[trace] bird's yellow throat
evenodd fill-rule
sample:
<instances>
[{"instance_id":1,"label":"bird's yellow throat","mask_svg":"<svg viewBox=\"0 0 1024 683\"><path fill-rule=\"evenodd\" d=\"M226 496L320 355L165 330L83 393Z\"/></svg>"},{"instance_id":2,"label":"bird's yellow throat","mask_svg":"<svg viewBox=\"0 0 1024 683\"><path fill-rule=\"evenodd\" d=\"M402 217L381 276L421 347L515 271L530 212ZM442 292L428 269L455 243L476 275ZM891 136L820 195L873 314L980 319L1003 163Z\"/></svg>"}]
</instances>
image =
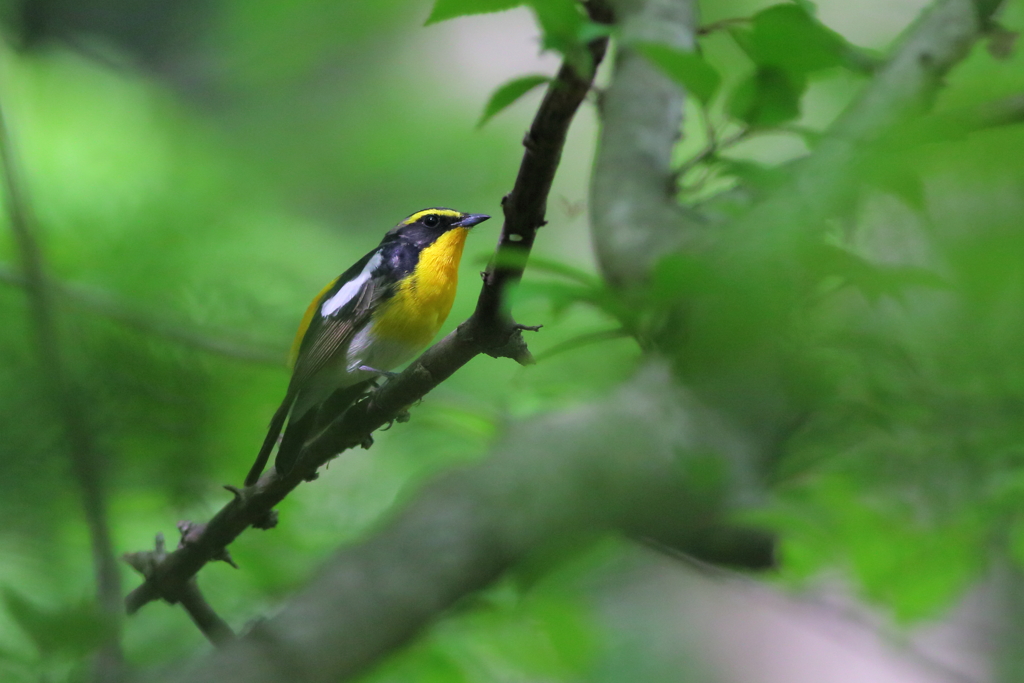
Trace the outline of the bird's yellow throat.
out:
<instances>
[{"instance_id":1,"label":"bird's yellow throat","mask_svg":"<svg viewBox=\"0 0 1024 683\"><path fill-rule=\"evenodd\" d=\"M421 252L415 270L402 281L397 292L381 309L374 319L373 331L376 336L417 347L422 347L428 344L440 328L449 313L455 297L458 279L458 267L469 230L465 228L452 228Z\"/></svg>"}]
</instances>

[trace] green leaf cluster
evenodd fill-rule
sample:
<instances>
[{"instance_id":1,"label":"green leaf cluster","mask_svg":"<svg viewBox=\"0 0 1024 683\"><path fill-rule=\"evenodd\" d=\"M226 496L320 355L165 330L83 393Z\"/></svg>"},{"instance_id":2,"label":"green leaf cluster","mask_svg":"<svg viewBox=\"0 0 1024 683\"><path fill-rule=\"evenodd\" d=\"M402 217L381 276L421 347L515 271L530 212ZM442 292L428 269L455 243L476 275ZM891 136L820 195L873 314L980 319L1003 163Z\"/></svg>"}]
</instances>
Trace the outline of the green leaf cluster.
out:
<instances>
[{"instance_id":1,"label":"green leaf cluster","mask_svg":"<svg viewBox=\"0 0 1024 683\"><path fill-rule=\"evenodd\" d=\"M730 34L756 66L754 72L736 87L729 104L729 114L754 127L770 127L798 118L800 114L800 101L807 87L807 77L817 71L842 66L860 68L861 62L853 60L856 50L843 38L823 25L802 7L794 4L779 4L765 9L752 16L749 27L739 26L730 29Z\"/></svg>"}]
</instances>

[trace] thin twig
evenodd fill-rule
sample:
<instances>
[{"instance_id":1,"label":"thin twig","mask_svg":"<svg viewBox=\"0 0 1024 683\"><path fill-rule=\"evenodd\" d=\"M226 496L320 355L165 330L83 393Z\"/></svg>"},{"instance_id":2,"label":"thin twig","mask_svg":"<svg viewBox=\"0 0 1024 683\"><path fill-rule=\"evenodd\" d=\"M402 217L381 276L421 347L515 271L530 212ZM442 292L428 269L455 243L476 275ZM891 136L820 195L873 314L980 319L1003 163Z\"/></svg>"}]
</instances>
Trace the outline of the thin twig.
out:
<instances>
[{"instance_id":1,"label":"thin twig","mask_svg":"<svg viewBox=\"0 0 1024 683\"><path fill-rule=\"evenodd\" d=\"M160 318L147 315L125 302L118 301L113 295L82 286L62 282L51 278L48 284L51 291L56 292L59 296L54 297L56 304L74 304L75 311L85 311L114 321L145 334L161 337L169 341L218 355L253 363L283 367L287 350L259 346L218 336L214 336L215 332L196 329L189 329L189 325L181 321L168 320L165 315ZM0 283L23 288L27 287L27 280L22 274L0 263Z\"/></svg>"},{"instance_id":2,"label":"thin twig","mask_svg":"<svg viewBox=\"0 0 1024 683\"><path fill-rule=\"evenodd\" d=\"M680 194L686 192L693 193L701 189L710 177L710 171L706 171L697 181L688 185L684 185L685 176L701 164L729 149L738 143L748 139L752 136L762 133L777 132L771 129L754 129L744 126L732 135L720 141L715 139L696 154L685 162L674 172L675 184L674 190Z\"/></svg>"},{"instance_id":3,"label":"thin twig","mask_svg":"<svg viewBox=\"0 0 1024 683\"><path fill-rule=\"evenodd\" d=\"M205 599L199 589L194 577L186 585L185 589L181 594L179 602L200 630L215 647L222 647L235 640L236 636L233 630L214 610Z\"/></svg>"},{"instance_id":4,"label":"thin twig","mask_svg":"<svg viewBox=\"0 0 1024 683\"><path fill-rule=\"evenodd\" d=\"M215 647L222 647L235 639L235 634L227 623L216 613L203 596L194 577L187 583L179 596L178 601L201 631ZM127 553L121 557L127 564L146 577L151 576L154 570L168 556L164 535L157 532L153 550ZM182 545L194 530L194 526L187 522L180 522L178 526L182 534ZM231 563L230 556L222 558Z\"/></svg>"},{"instance_id":5,"label":"thin twig","mask_svg":"<svg viewBox=\"0 0 1024 683\"><path fill-rule=\"evenodd\" d=\"M117 681L120 677L121 661L119 608L121 600L120 577L108 525L103 479L103 461L96 449L94 436L86 418L84 404L79 388L64 367L42 253L34 235L34 222L21 180L3 109L0 105L0 164L3 170L3 186L10 224L23 271L34 343L39 355L40 371L65 432L71 469L79 487L95 565L98 602L109 623L111 635L101 648L96 663L96 678L100 681Z\"/></svg>"},{"instance_id":6,"label":"thin twig","mask_svg":"<svg viewBox=\"0 0 1024 683\"><path fill-rule=\"evenodd\" d=\"M200 531L191 536L183 546L159 562L144 583L129 594L124 603L129 614L155 599L179 600L190 579L247 528L261 520L306 477L310 477L315 469L344 450L363 444L370 433L388 423L479 353L510 357L524 363L531 359L519 331L505 308L505 291L520 279L537 230L544 222L546 203L570 123L591 86L593 77L582 77L566 62L549 86L524 142L525 151L513 190L503 199L505 220L495 256L487 270L475 312L469 319L431 348L400 375L345 412L307 443L297 464L286 478L271 470L254 486L244 490L223 508ZM603 37L588 44L595 70L603 57L608 41ZM586 5L594 21L611 19L602 3L593 1Z\"/></svg>"},{"instance_id":7,"label":"thin twig","mask_svg":"<svg viewBox=\"0 0 1024 683\"><path fill-rule=\"evenodd\" d=\"M682 181L687 173L706 159L716 153L718 148L717 133L710 118L709 108L706 106L701 109L704 122L706 141L705 145L690 158L681 164L679 168L672 172L672 188L675 193L681 189Z\"/></svg>"}]
</instances>

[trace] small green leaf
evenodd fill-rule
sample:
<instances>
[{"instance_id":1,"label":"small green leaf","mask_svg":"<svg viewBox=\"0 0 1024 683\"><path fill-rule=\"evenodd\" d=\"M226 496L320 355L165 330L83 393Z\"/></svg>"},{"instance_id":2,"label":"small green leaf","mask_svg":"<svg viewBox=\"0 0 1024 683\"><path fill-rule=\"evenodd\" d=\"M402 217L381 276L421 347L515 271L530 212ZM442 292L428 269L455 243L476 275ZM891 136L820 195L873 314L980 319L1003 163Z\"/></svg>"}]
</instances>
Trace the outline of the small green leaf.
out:
<instances>
[{"instance_id":1,"label":"small green leaf","mask_svg":"<svg viewBox=\"0 0 1024 683\"><path fill-rule=\"evenodd\" d=\"M525 0L436 0L433 10L427 20L426 25L436 23L461 16L497 12L509 9L525 4Z\"/></svg>"},{"instance_id":2,"label":"small green leaf","mask_svg":"<svg viewBox=\"0 0 1024 683\"><path fill-rule=\"evenodd\" d=\"M753 16L750 29L733 28L730 32L736 42L759 67L773 67L785 71L793 78L798 79L813 71L843 65L859 67L851 63L852 53L857 50L838 34L821 24L803 4L780 4L768 8Z\"/></svg>"},{"instance_id":3,"label":"small green leaf","mask_svg":"<svg viewBox=\"0 0 1024 683\"><path fill-rule=\"evenodd\" d=\"M599 38L610 36L612 33L612 27L609 25L586 21L578 30L577 37L581 44L586 44Z\"/></svg>"},{"instance_id":4,"label":"small green leaf","mask_svg":"<svg viewBox=\"0 0 1024 683\"><path fill-rule=\"evenodd\" d=\"M641 43L634 45L634 48L699 99L706 104L713 98L721 81L718 72L698 53L678 50L667 45L656 43Z\"/></svg>"},{"instance_id":5,"label":"small green leaf","mask_svg":"<svg viewBox=\"0 0 1024 683\"><path fill-rule=\"evenodd\" d=\"M806 80L802 78L795 79L784 71L773 67L761 67L752 75L741 83L733 93L728 107L730 115L756 127L771 127L796 118L800 115L800 100L806 87Z\"/></svg>"},{"instance_id":6,"label":"small green leaf","mask_svg":"<svg viewBox=\"0 0 1024 683\"><path fill-rule=\"evenodd\" d=\"M549 77L541 75L529 75L508 81L493 92L482 114L477 126L482 127L488 120L523 96L537 87L550 81Z\"/></svg>"},{"instance_id":7,"label":"small green leaf","mask_svg":"<svg viewBox=\"0 0 1024 683\"><path fill-rule=\"evenodd\" d=\"M528 4L533 9L542 32L542 49L559 51L579 74L589 77L593 69L593 65L590 53L587 49L587 42L608 33L609 28L589 22L576 0L528 0Z\"/></svg>"},{"instance_id":8,"label":"small green leaf","mask_svg":"<svg viewBox=\"0 0 1024 683\"><path fill-rule=\"evenodd\" d=\"M528 0L528 4L534 11L543 33L542 43L545 48L554 49L564 53L567 47L571 47L579 44L580 32L587 21L575 0Z\"/></svg>"},{"instance_id":9,"label":"small green leaf","mask_svg":"<svg viewBox=\"0 0 1024 683\"><path fill-rule=\"evenodd\" d=\"M778 5L759 12L754 19L753 42L762 64L771 64L795 73L807 73L812 71L841 65L843 61L842 54L846 46L845 41L837 34L824 26L800 7L793 5Z\"/></svg>"}]
</instances>

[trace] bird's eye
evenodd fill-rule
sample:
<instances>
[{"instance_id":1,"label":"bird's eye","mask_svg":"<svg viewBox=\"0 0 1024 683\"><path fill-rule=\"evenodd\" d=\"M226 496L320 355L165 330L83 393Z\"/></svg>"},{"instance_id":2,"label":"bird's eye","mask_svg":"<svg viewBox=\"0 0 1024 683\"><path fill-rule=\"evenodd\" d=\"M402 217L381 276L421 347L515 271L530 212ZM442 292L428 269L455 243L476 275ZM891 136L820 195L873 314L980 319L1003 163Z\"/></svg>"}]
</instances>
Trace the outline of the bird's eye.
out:
<instances>
[{"instance_id":1,"label":"bird's eye","mask_svg":"<svg viewBox=\"0 0 1024 683\"><path fill-rule=\"evenodd\" d=\"M433 228L438 226L440 222L439 216L435 214L429 214L422 219L422 224L429 228Z\"/></svg>"}]
</instances>

